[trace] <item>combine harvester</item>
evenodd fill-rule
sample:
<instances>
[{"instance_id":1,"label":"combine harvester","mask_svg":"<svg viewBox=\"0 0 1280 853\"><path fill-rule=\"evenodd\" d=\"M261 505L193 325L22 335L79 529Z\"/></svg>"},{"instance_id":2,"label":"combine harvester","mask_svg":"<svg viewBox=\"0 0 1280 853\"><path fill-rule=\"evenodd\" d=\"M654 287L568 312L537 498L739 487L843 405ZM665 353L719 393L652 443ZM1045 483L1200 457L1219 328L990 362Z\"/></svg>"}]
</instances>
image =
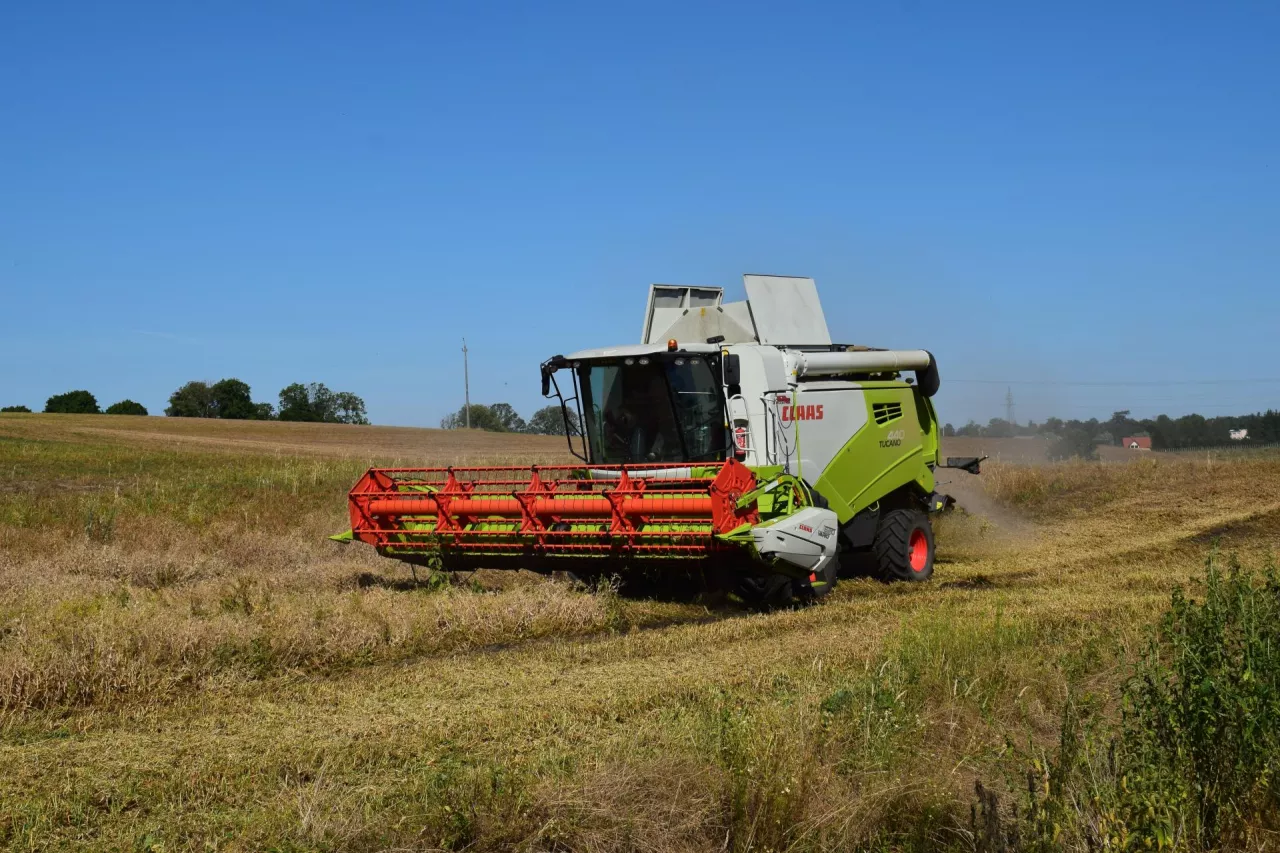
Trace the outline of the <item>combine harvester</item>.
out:
<instances>
[{"instance_id":1,"label":"combine harvester","mask_svg":"<svg viewBox=\"0 0 1280 853\"><path fill-rule=\"evenodd\" d=\"M699 575L709 586L731 589L755 605L818 598L834 588L841 565L870 558L885 580L924 581L932 575L935 546L929 513L949 508L952 499L935 492L935 468L954 467L977 473L979 458L940 460L938 423L930 399L940 387L936 360L924 350L883 350L832 343L813 279L746 275L747 301L725 304L721 288L652 285L641 343L554 356L541 365L543 397L558 399L567 423L580 422L582 435L569 435L569 449L581 462L577 465L469 468L370 469L348 495L353 538L372 545L384 556L445 569L520 568L541 572L566 571L581 577Z\"/></svg>"}]
</instances>

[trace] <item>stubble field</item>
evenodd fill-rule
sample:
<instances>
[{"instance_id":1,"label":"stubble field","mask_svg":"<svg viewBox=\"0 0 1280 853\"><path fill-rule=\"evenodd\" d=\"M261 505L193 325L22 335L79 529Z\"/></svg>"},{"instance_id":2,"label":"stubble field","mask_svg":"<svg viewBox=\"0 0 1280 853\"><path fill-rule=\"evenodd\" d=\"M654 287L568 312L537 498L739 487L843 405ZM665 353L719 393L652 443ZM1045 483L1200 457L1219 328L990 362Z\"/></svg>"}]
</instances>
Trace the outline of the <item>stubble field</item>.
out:
<instances>
[{"instance_id":1,"label":"stubble field","mask_svg":"<svg viewBox=\"0 0 1280 853\"><path fill-rule=\"evenodd\" d=\"M1119 716L1118 686L1174 587L1197 576L1214 546L1261 567L1280 544L1280 456L1146 456L1124 463L988 464L980 513L951 515L939 524L939 562L931 584L886 586L870 580L847 580L820 606L769 614L691 601L639 600L526 575L425 576L324 536L346 529L344 492L368 464L551 462L563 457L563 440L405 429L170 421L152 418L4 415L0 417L0 846L10 849L177 850L707 850L990 849L986 811L1008 821L1061 741L1064 707L1106 724ZM1055 842L1084 849L1089 840L1067 827Z\"/></svg>"}]
</instances>

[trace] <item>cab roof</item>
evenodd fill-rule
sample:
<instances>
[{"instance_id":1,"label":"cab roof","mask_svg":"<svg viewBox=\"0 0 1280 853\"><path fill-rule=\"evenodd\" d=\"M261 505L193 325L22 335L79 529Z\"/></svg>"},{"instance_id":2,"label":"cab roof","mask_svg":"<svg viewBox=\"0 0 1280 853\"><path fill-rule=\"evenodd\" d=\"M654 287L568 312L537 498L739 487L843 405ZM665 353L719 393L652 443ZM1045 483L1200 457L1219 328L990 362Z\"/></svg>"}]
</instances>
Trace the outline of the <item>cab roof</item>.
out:
<instances>
[{"instance_id":1,"label":"cab roof","mask_svg":"<svg viewBox=\"0 0 1280 853\"><path fill-rule=\"evenodd\" d=\"M667 344L662 344L634 344L581 350L565 356L566 361L580 361L668 354ZM677 350L688 353L705 354L717 353L721 349L719 344L697 343L678 343Z\"/></svg>"}]
</instances>

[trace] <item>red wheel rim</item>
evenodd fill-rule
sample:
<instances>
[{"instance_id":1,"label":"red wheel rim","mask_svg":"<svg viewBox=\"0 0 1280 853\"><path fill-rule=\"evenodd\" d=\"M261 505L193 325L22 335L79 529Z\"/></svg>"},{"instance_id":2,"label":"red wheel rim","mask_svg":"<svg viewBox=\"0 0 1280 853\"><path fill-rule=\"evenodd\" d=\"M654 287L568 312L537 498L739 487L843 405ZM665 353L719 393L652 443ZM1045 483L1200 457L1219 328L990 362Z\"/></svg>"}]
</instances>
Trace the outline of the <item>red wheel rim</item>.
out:
<instances>
[{"instance_id":1,"label":"red wheel rim","mask_svg":"<svg viewBox=\"0 0 1280 853\"><path fill-rule=\"evenodd\" d=\"M928 541L924 531L918 528L910 534L908 545L908 552L910 567L915 572L921 572L925 569L928 559Z\"/></svg>"}]
</instances>

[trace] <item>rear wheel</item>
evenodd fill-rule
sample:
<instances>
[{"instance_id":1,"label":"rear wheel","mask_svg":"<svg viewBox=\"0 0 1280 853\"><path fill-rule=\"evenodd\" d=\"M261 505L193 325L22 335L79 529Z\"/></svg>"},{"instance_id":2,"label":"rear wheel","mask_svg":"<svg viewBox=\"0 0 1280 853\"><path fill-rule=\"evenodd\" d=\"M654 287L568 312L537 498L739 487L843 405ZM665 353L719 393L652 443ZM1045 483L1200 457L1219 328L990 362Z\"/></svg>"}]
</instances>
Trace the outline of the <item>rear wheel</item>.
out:
<instances>
[{"instance_id":1,"label":"rear wheel","mask_svg":"<svg viewBox=\"0 0 1280 853\"><path fill-rule=\"evenodd\" d=\"M886 513L881 517L873 548L881 577L887 581L926 581L932 576L935 550L934 537L928 517L923 511L908 509L896 509Z\"/></svg>"}]
</instances>

